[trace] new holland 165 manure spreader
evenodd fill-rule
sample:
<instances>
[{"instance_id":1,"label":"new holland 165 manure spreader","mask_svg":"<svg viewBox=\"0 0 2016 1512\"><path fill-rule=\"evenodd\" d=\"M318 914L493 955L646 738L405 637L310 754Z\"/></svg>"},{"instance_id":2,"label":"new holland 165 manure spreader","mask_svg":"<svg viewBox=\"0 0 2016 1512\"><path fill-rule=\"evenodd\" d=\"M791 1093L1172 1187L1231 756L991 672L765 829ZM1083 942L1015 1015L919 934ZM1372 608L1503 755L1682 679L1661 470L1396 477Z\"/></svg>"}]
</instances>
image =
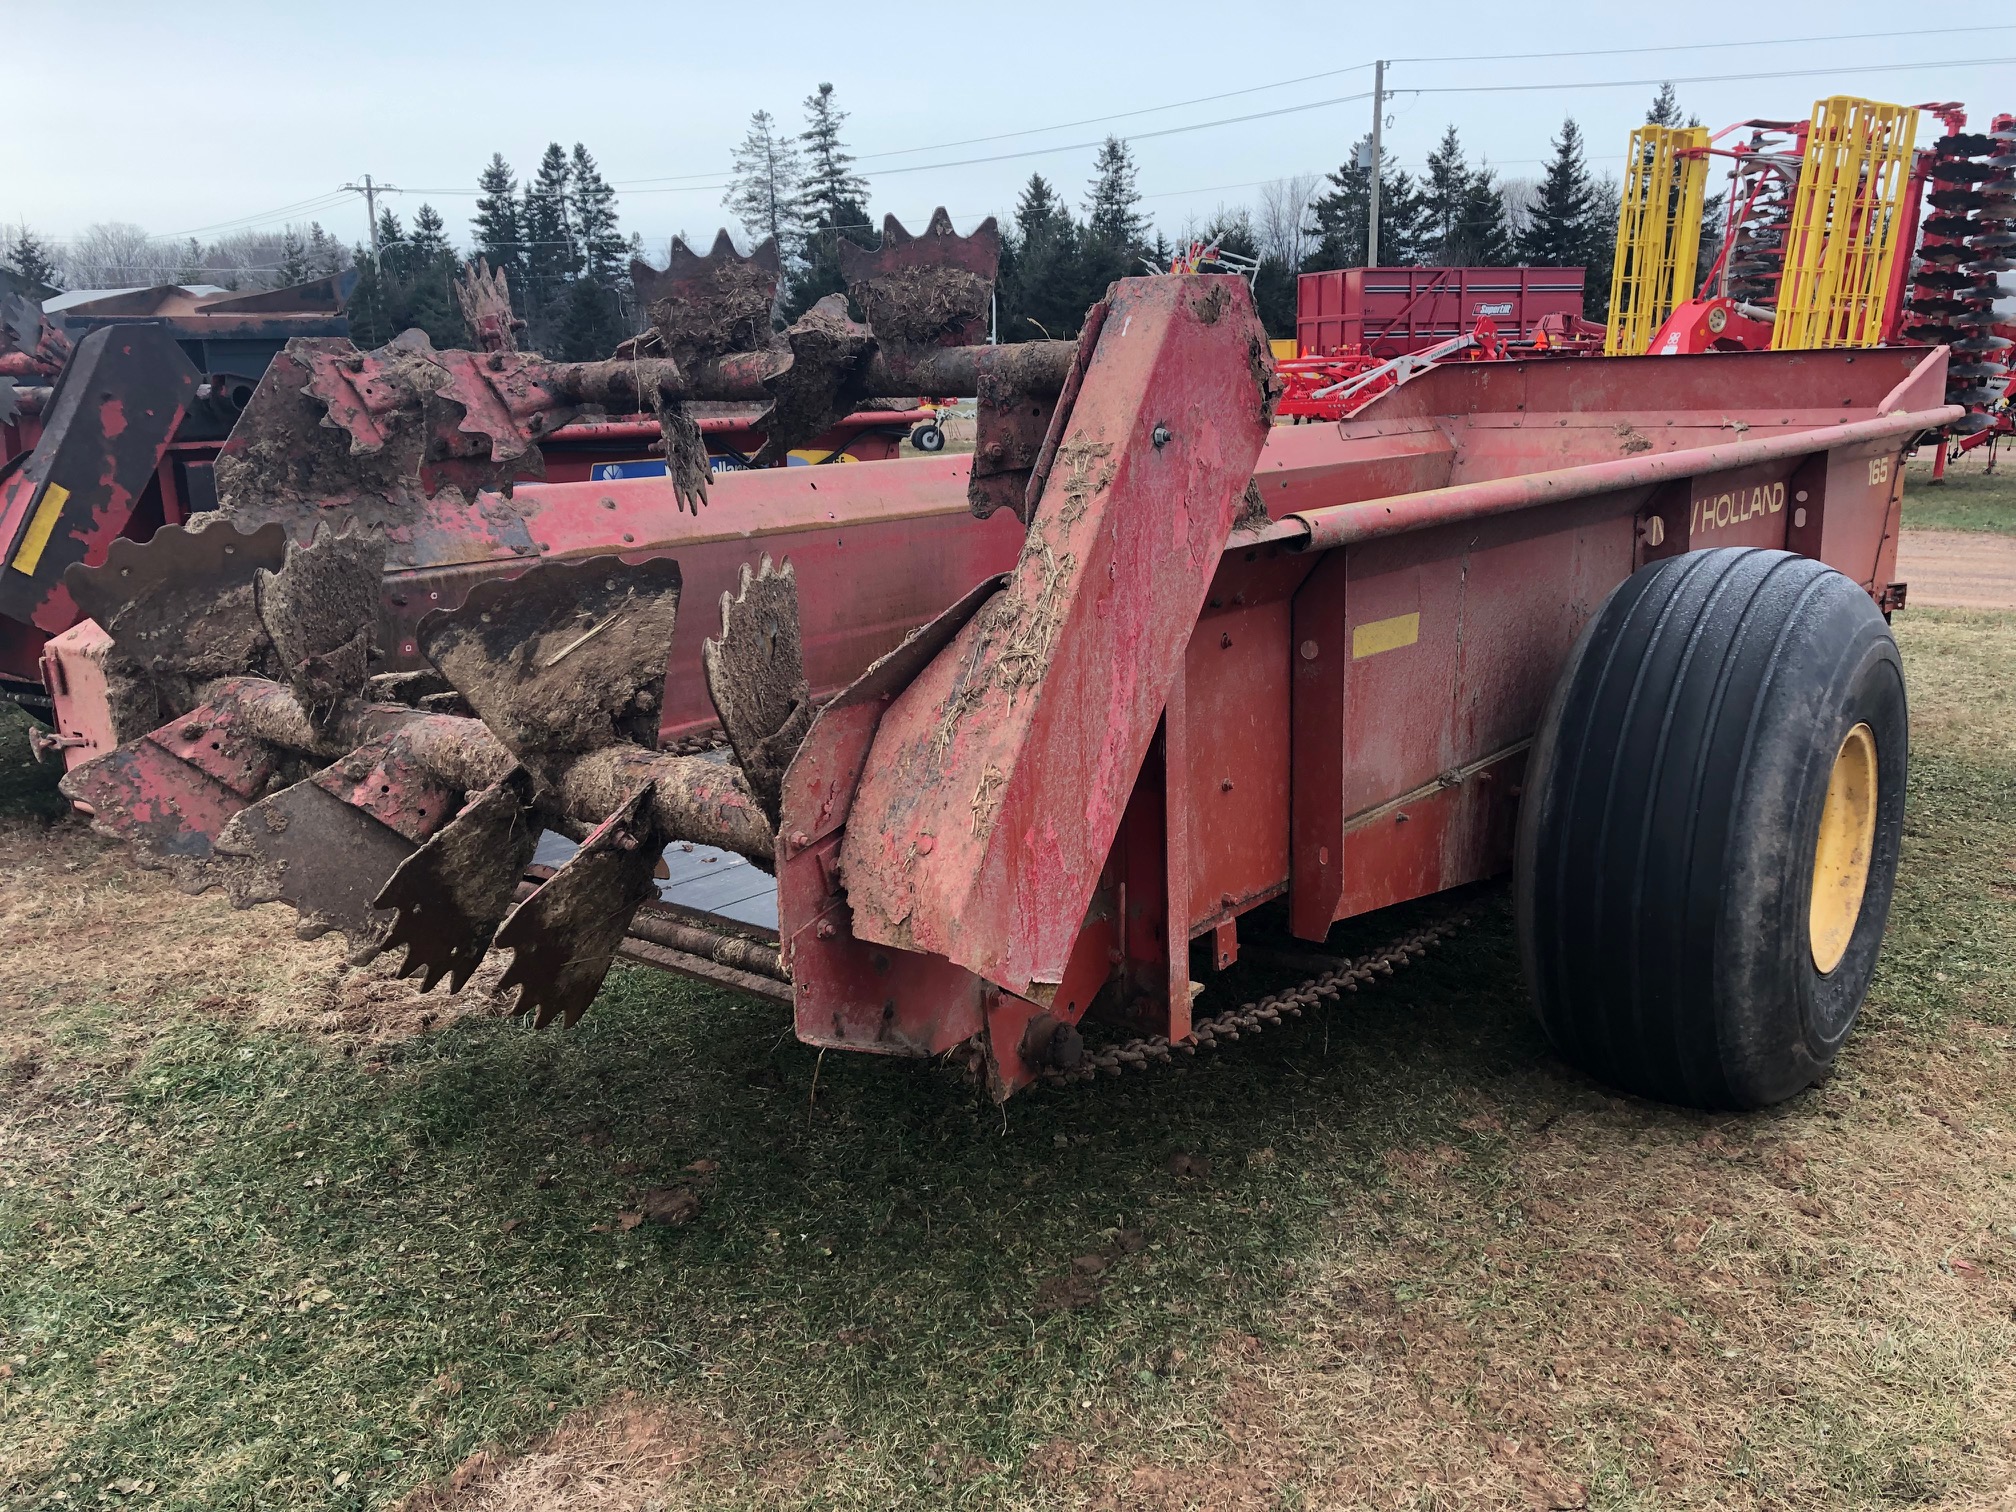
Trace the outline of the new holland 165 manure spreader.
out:
<instances>
[{"instance_id":1,"label":"new holland 165 manure spreader","mask_svg":"<svg viewBox=\"0 0 2016 1512\"><path fill-rule=\"evenodd\" d=\"M1354 988L1453 928L1453 914L1244 1009L1192 1019L1199 978L1237 958L1242 917L1263 906L1311 943L1344 919L1511 872L1533 996L1562 1052L1621 1088L1693 1105L1755 1107L1791 1095L1828 1066L1854 1019L1879 951L1897 858L1908 752L1904 680L1888 626L1904 450L1962 413L1944 402L1944 349L1876 349L1461 364L1424 371L1340 424L1272 427L1275 370L1243 281L1181 273L1117 282L1073 342L978 347L995 267L993 226L958 238L944 220L849 259L850 290L773 335L774 259L688 255L653 293L654 337L604 364L301 340L273 364L217 462L219 510L139 544L48 534L29 567L90 617L47 648L72 799L187 887L294 904L309 931L340 927L360 953L400 949L405 971L460 986L490 949L511 953L501 985L536 1022L578 1019L620 953L786 998L808 1044L971 1063L994 1093L1166 1059ZM766 447L787 448L872 398L978 395L974 455L708 476L690 407L701 400L768 403ZM591 404L659 418L666 477L535 483L538 440ZM775 876L774 927L658 907L654 870L679 845L730 851ZM16 572L42 503L32 485L10 493L0 543Z\"/></svg>"}]
</instances>

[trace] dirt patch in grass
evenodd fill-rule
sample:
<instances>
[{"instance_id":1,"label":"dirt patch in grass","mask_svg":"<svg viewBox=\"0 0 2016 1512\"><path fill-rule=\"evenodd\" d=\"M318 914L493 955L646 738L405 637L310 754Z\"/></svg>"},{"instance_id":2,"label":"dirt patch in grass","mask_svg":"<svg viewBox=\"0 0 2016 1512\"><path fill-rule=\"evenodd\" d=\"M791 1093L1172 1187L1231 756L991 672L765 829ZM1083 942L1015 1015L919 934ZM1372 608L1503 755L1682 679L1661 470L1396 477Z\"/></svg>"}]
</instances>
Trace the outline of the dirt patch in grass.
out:
<instances>
[{"instance_id":1,"label":"dirt patch in grass","mask_svg":"<svg viewBox=\"0 0 2016 1512\"><path fill-rule=\"evenodd\" d=\"M1999 611L2016 610L2016 534L2006 535L1911 528L1903 532L1898 543L1897 574L1909 587L1909 603L1922 608L1952 608Z\"/></svg>"},{"instance_id":2,"label":"dirt patch in grass","mask_svg":"<svg viewBox=\"0 0 2016 1512\"><path fill-rule=\"evenodd\" d=\"M285 1015L337 948L287 939L281 913L185 899L75 830L5 832L0 929L30 928L41 966L0 965L0 1027L37 1047L0 1096L0 1503L367 1508L668 1507L1107 1509L1992 1507L2016 1474L2016 680L2006 675L2016 616L1910 610L1897 619L1912 684L1915 754L1904 862L1885 960L1861 1026L1827 1084L1757 1117L1703 1116L1616 1097L1553 1060L1529 1017L1504 912L1348 1004L1182 1067L990 1108L933 1066L806 1052L775 1008L623 967L577 1031L539 1035L475 1014L381 1042ZM1204 1009L1276 983L1247 962L1213 982ZM658 1189L689 1192L680 1223L644 1221ZM1406 916L1354 925L1368 939L1406 927ZM61 930L106 925L66 953Z\"/></svg>"},{"instance_id":3,"label":"dirt patch in grass","mask_svg":"<svg viewBox=\"0 0 2016 1512\"><path fill-rule=\"evenodd\" d=\"M692 1504L686 1496L667 1494L690 1486L708 1458L727 1437L718 1425L704 1425L626 1394L595 1409L579 1413L529 1449L512 1456L479 1450L439 1483L423 1487L399 1499L391 1512L562 1512L563 1508L608 1512L657 1512Z\"/></svg>"}]
</instances>

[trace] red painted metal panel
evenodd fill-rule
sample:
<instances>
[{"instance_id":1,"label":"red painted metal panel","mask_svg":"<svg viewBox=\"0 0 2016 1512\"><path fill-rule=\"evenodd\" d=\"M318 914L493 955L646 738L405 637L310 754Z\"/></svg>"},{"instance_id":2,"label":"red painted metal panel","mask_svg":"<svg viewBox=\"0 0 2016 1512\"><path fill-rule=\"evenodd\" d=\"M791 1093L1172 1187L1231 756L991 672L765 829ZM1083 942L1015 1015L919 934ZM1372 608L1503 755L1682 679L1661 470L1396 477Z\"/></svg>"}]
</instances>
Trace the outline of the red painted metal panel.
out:
<instances>
[{"instance_id":1,"label":"red painted metal panel","mask_svg":"<svg viewBox=\"0 0 2016 1512\"><path fill-rule=\"evenodd\" d=\"M1343 793L1346 776L1345 691L1348 645L1345 629L1348 552L1334 551L1322 554L1292 602L1291 759L1292 763L1290 920L1292 932L1305 939L1322 939L1335 919L1343 890Z\"/></svg>"},{"instance_id":2,"label":"red painted metal panel","mask_svg":"<svg viewBox=\"0 0 2016 1512\"><path fill-rule=\"evenodd\" d=\"M792 965L796 1037L805 1043L888 1054L923 1055L941 1053L981 1032L989 1001L999 994L973 973L941 957L868 943L853 936L848 905L838 886L838 836L825 839L779 871L779 910Z\"/></svg>"},{"instance_id":3,"label":"red painted metal panel","mask_svg":"<svg viewBox=\"0 0 2016 1512\"><path fill-rule=\"evenodd\" d=\"M1290 703L1292 616L1291 595L1316 564L1314 557L1267 545L1227 551L1185 657L1185 757L1189 886L1182 917L1186 940L1285 889L1289 877Z\"/></svg>"},{"instance_id":4,"label":"red painted metal panel","mask_svg":"<svg viewBox=\"0 0 2016 1512\"><path fill-rule=\"evenodd\" d=\"M1445 486L1449 483L1456 449L1449 436L1431 422L1426 420L1387 427L1369 425L1361 429L1322 424L1273 427L1254 476L1270 517Z\"/></svg>"},{"instance_id":5,"label":"red painted metal panel","mask_svg":"<svg viewBox=\"0 0 2016 1512\"><path fill-rule=\"evenodd\" d=\"M1359 349L1380 357L1403 355L1469 332L1481 317L1491 319L1502 333L1530 340L1542 319L1550 314L1579 317L1583 308L1583 268L1479 267L1363 267L1301 274L1298 279L1297 339L1300 356L1323 356Z\"/></svg>"},{"instance_id":6,"label":"red painted metal panel","mask_svg":"<svg viewBox=\"0 0 2016 1512\"><path fill-rule=\"evenodd\" d=\"M1691 550L1731 546L1784 547L1792 516L1789 474L1800 464L1794 459L1763 462L1725 472L1698 475L1687 480L1687 540Z\"/></svg>"},{"instance_id":7,"label":"red painted metal panel","mask_svg":"<svg viewBox=\"0 0 2016 1512\"><path fill-rule=\"evenodd\" d=\"M1565 653L1604 595L1633 568L1637 494L1624 493L1565 504L1550 511L1418 532L1328 553L1296 596L1297 675L1294 693L1294 868L1290 924L1304 938L1320 938L1334 920L1490 875L1509 860L1513 792L1525 751Z\"/></svg>"},{"instance_id":8,"label":"red painted metal panel","mask_svg":"<svg viewBox=\"0 0 2016 1512\"><path fill-rule=\"evenodd\" d=\"M1941 389L1932 391L1932 404L1943 389L1944 349L1919 348L1713 354L1684 361L1657 357L1612 357L1601 360L1537 360L1439 365L1382 396L1354 419L1368 422L1492 415L1500 425L1524 427L1530 415L1569 416L1625 411L1656 419L1655 426L1740 422L1749 434L1760 434L1787 424L1829 424L1845 411L1879 415L1897 407L1930 408L1931 404L1898 405L1884 401L1897 385L1914 377L1929 385L1932 375L1920 365L1936 359Z\"/></svg>"},{"instance_id":9,"label":"red painted metal panel","mask_svg":"<svg viewBox=\"0 0 2016 1512\"><path fill-rule=\"evenodd\" d=\"M965 969L935 956L873 944L855 937L841 880L838 839L886 703L930 657L938 653L1000 585L992 578L961 598L901 648L862 675L822 710L786 775L777 859L779 925L793 982L796 1033L807 1043L899 1054L935 1054L981 1032L996 990Z\"/></svg>"},{"instance_id":10,"label":"red painted metal panel","mask_svg":"<svg viewBox=\"0 0 2016 1512\"><path fill-rule=\"evenodd\" d=\"M1178 1039L1189 1033L1188 942L1184 932L1168 930L1169 900L1176 883L1172 875L1166 776L1169 735L1166 721L1150 745L1114 842L1105 881L1123 925L1116 943L1121 989L1106 1005L1106 1015L1140 1033L1168 1033Z\"/></svg>"},{"instance_id":11,"label":"red painted metal panel","mask_svg":"<svg viewBox=\"0 0 2016 1512\"><path fill-rule=\"evenodd\" d=\"M0 613L54 635L76 623L79 615L60 579L72 563L100 563L112 541L127 533L145 537L159 519L158 495L145 525L135 519L174 430L192 401L198 375L166 333L155 328L127 326L95 330L79 344L43 415L44 431L34 452L0 486ZM32 527L41 531L44 545L23 555ZM52 520L42 516L45 506L56 511Z\"/></svg>"},{"instance_id":12,"label":"red painted metal panel","mask_svg":"<svg viewBox=\"0 0 2016 1512\"><path fill-rule=\"evenodd\" d=\"M882 722L841 852L857 932L883 943L941 953L1019 995L1047 1002L1063 979L1086 910L1267 430L1263 404L1271 368L1247 287L1235 278L1190 276L1119 283L1010 584L894 702Z\"/></svg>"},{"instance_id":13,"label":"red painted metal panel","mask_svg":"<svg viewBox=\"0 0 2016 1512\"><path fill-rule=\"evenodd\" d=\"M1892 518L1900 499L1903 458L1894 444L1839 448L1829 452L1825 486L1827 506L1818 556L1872 591L1880 589L1894 570L1895 528ZM1892 565L1882 567L1886 554Z\"/></svg>"},{"instance_id":14,"label":"red painted metal panel","mask_svg":"<svg viewBox=\"0 0 2016 1512\"><path fill-rule=\"evenodd\" d=\"M1164 1014L1174 1038L1189 1034L1189 933L1185 926L1193 887L1191 843L1194 805L1189 802L1191 774L1191 734L1186 679L1180 668L1170 686L1159 732L1161 762L1163 888L1160 897L1162 952L1166 962Z\"/></svg>"},{"instance_id":15,"label":"red painted metal panel","mask_svg":"<svg viewBox=\"0 0 2016 1512\"><path fill-rule=\"evenodd\" d=\"M736 589L740 567L765 553L796 564L808 679L819 696L831 693L976 583L1013 565L1022 541L1021 523L1006 513L976 521L965 504L967 456L818 468L780 468L726 474L713 481L709 504L699 517L680 510L670 481L660 478L520 486L511 501L482 495L476 521L444 511L417 526L407 544L413 559L470 563L459 569L395 573L388 587L391 646L407 665L418 665L413 628L426 611L460 602L471 583L528 556L564 557L675 550L684 580L679 633L671 644L661 729L669 739L714 723L701 660L701 640L719 633L719 597Z\"/></svg>"},{"instance_id":16,"label":"red painted metal panel","mask_svg":"<svg viewBox=\"0 0 2016 1512\"><path fill-rule=\"evenodd\" d=\"M1436 490L1313 511L1294 517L1306 528L1309 547L1326 548L1382 538L1440 525L1517 512L1552 503L1652 486L1676 480L1774 462L1785 468L1814 451L1839 449L1868 460L1873 479L1877 452L1895 460L1907 439L1959 417L1960 406L1945 406L1934 410L1854 421L1821 430L1786 430L1760 438L1656 452L1648 441L1644 454L1546 472L1518 470L1519 431L1502 432L1509 443L1495 447L1483 442L1473 447L1474 465L1485 466L1487 458L1512 465L1479 479Z\"/></svg>"}]
</instances>

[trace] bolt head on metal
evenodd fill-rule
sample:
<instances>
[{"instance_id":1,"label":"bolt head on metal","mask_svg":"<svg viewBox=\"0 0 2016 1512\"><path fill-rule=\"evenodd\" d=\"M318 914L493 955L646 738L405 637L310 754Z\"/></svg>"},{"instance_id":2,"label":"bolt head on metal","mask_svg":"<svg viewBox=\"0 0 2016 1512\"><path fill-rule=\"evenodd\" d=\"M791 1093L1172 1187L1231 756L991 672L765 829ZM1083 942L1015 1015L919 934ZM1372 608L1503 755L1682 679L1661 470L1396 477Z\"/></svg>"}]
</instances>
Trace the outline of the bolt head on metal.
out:
<instances>
[{"instance_id":1,"label":"bolt head on metal","mask_svg":"<svg viewBox=\"0 0 2016 1512\"><path fill-rule=\"evenodd\" d=\"M1313 640L1304 640L1300 646L1300 654L1304 660L1313 660L1317 658L1319 651L1317 642Z\"/></svg>"},{"instance_id":2,"label":"bolt head on metal","mask_svg":"<svg viewBox=\"0 0 2016 1512\"><path fill-rule=\"evenodd\" d=\"M1155 448L1159 449L1166 445L1171 438L1171 432L1165 425L1157 424L1151 434L1151 439Z\"/></svg>"},{"instance_id":3,"label":"bolt head on metal","mask_svg":"<svg viewBox=\"0 0 2016 1512\"><path fill-rule=\"evenodd\" d=\"M838 932L837 927L831 920L819 923L816 929L817 938L829 940L835 938Z\"/></svg>"}]
</instances>

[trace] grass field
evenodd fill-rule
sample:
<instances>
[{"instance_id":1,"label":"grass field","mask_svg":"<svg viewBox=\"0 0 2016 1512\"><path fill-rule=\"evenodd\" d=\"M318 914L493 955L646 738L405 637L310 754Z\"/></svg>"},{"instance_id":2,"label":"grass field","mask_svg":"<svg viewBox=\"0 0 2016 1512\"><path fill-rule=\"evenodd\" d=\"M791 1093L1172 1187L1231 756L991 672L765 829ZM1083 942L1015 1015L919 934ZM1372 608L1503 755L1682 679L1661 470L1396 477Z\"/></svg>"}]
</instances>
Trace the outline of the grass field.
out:
<instances>
[{"instance_id":1,"label":"grass field","mask_svg":"<svg viewBox=\"0 0 2016 1512\"><path fill-rule=\"evenodd\" d=\"M2006 446L1999 446L1995 470L1989 473L1987 447L1979 448L1950 465L1945 479L1935 486L1931 481L1932 465L1929 460L1911 462L1907 466L1903 521L1907 528L2016 534L2016 455Z\"/></svg>"},{"instance_id":2,"label":"grass field","mask_svg":"<svg viewBox=\"0 0 2016 1512\"><path fill-rule=\"evenodd\" d=\"M1916 745L1907 850L1887 956L1863 1024L1829 1083L1760 1117L1699 1116L1610 1095L1553 1059L1528 1017L1503 902L1450 948L1345 1005L1187 1068L989 1107L937 1068L806 1052L772 1007L622 968L577 1032L537 1035L483 1013L480 995L421 999L380 966L345 971L335 941L293 942L288 911L184 898L76 824L12 818L0 836L0 1507L421 1508L1301 1508L1994 1506L2016 1474L2016 680L2007 674L2016 617L1912 611L1898 621L1912 680ZM633 1222L660 1188L684 1189L682 1224Z\"/></svg>"}]
</instances>

